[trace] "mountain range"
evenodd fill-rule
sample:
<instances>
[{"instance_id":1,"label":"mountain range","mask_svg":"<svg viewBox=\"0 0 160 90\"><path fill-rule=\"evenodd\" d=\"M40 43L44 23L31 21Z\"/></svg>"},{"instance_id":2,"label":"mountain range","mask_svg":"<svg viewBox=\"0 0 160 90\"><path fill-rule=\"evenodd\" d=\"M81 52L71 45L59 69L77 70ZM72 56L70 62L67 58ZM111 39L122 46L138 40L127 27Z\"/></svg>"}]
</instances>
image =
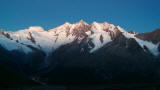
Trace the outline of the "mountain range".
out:
<instances>
[{"instance_id":1,"label":"mountain range","mask_svg":"<svg viewBox=\"0 0 160 90\"><path fill-rule=\"evenodd\" d=\"M28 79L32 79L35 81L43 82L47 84L54 84L77 85L95 84L118 83L139 83L144 82L146 83L159 82L160 76L159 68L160 66L160 29L147 33L137 33L133 31L128 32L119 26L112 25L106 22L102 23L93 22L92 24L88 24L82 20L74 24L71 24L67 22L64 24L55 28L49 30L45 30L41 27L36 26L26 29L13 32L0 30L0 65L13 71L21 73L22 76L28 77Z\"/></svg>"}]
</instances>

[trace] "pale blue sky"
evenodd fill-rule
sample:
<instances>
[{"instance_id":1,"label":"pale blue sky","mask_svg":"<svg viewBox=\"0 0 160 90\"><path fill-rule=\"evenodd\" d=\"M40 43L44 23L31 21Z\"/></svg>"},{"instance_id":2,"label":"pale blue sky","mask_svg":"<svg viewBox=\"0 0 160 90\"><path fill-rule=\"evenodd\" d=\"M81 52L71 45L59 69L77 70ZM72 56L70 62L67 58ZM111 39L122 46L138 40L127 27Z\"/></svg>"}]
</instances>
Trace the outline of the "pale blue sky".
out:
<instances>
[{"instance_id":1,"label":"pale blue sky","mask_svg":"<svg viewBox=\"0 0 160 90\"><path fill-rule=\"evenodd\" d=\"M67 21L71 23L77 22L82 19L87 22L90 23L94 21L100 22L104 22L105 21L116 25L120 25L123 28L129 31L130 30L134 30L138 32L149 32L160 27L160 9L159 11L160 0L0 0L0 28L6 30L17 30L27 28L30 26L41 26L46 30L60 25L65 23Z\"/></svg>"}]
</instances>

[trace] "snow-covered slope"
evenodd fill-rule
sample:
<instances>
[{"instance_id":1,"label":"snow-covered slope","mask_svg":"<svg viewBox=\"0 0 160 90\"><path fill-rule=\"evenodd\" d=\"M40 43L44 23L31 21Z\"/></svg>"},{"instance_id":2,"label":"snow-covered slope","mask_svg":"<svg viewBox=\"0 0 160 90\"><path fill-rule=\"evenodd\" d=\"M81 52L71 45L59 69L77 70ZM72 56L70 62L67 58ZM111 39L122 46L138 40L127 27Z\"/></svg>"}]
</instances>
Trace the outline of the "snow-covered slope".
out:
<instances>
[{"instance_id":1,"label":"snow-covered slope","mask_svg":"<svg viewBox=\"0 0 160 90\"><path fill-rule=\"evenodd\" d=\"M107 28L109 30L112 30L112 28L115 28L113 27L115 26L111 27L111 29L110 28L110 25L106 23L102 23L100 24L95 22L92 24L91 31L94 33L88 37L91 38L93 43L95 46L90 52L92 53L93 52L101 47L107 43L111 41L112 41L111 38L110 33L105 31ZM101 37L102 39L103 40L100 39Z\"/></svg>"},{"instance_id":2,"label":"snow-covered slope","mask_svg":"<svg viewBox=\"0 0 160 90\"><path fill-rule=\"evenodd\" d=\"M159 44L160 43L156 44L155 44L152 42L142 40L134 36L136 35L134 34L129 33L122 29L123 28L118 27L119 29L123 34L126 38L134 38L138 43L144 50L145 51L144 47L145 49L145 45L149 50L150 52L156 56L159 54L158 48Z\"/></svg>"},{"instance_id":3,"label":"snow-covered slope","mask_svg":"<svg viewBox=\"0 0 160 90\"><path fill-rule=\"evenodd\" d=\"M18 43L15 41L11 40L3 35L0 35L0 45L9 51L18 50L26 53L26 54L30 52L32 52L32 50L28 47L22 44Z\"/></svg>"},{"instance_id":4,"label":"snow-covered slope","mask_svg":"<svg viewBox=\"0 0 160 90\"><path fill-rule=\"evenodd\" d=\"M158 49L157 50L159 44L153 44L152 42L144 41L135 37L135 34L129 33L118 26L115 26L106 22L102 23L93 22L92 24L88 24L85 22L81 20L81 21L74 24L71 24L67 22L64 24L60 26L50 30L45 30L41 27L30 27L27 29L21 30L14 32L8 32L9 36L9 38L7 38L4 34L0 34L0 45L5 48L11 51L14 50L21 50L25 52L26 53L33 51L28 47L26 46L31 46L38 49L43 51L47 54L53 52L61 46L72 42L76 40L78 40L78 42L80 42L84 39L87 39L89 44L89 41L90 39L93 44L93 46L90 46L88 43L88 47L90 48L90 53L92 53L94 52L105 45L106 44L113 41L113 36L116 35L117 31L117 29L121 32L122 32L125 37L128 38L134 38L143 49L145 45L150 51L152 54L157 55L159 54Z\"/></svg>"}]
</instances>

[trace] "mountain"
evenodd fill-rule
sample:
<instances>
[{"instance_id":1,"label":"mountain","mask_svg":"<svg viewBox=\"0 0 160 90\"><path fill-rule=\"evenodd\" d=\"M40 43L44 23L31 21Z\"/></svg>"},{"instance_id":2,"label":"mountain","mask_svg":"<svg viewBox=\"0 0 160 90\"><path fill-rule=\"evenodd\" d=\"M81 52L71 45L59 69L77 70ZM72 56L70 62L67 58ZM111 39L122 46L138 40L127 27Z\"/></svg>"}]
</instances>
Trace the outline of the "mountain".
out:
<instances>
[{"instance_id":1,"label":"mountain","mask_svg":"<svg viewBox=\"0 0 160 90\"><path fill-rule=\"evenodd\" d=\"M117 83L124 83L147 82L159 82L159 68L160 52L160 48L159 41L160 43L159 34L160 29L149 33L138 34L134 31L128 32L119 26L115 26L106 22L102 23L93 22L92 24L88 24L82 20L74 24L66 23L58 27L49 30L45 30L41 27L30 27L26 29L13 32L0 31L0 63L14 69L15 71L20 72L24 74L29 77L34 77L41 81L45 82L49 84L74 84L78 85L83 84L94 84Z\"/></svg>"}]
</instances>

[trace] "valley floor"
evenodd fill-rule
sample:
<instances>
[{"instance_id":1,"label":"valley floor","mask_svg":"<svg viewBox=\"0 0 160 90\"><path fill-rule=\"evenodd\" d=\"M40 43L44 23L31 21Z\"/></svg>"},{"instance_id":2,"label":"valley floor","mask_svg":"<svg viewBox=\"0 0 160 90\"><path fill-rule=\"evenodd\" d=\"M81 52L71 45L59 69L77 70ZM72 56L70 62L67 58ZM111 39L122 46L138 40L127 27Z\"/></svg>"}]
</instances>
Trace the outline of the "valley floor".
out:
<instances>
[{"instance_id":1,"label":"valley floor","mask_svg":"<svg viewBox=\"0 0 160 90\"><path fill-rule=\"evenodd\" d=\"M149 84L134 84L130 85L122 84L118 84L120 85L115 85L99 86L39 86L31 87L15 88L0 88L0 90L160 90L160 84L156 85L158 84L151 84L153 85Z\"/></svg>"}]
</instances>

